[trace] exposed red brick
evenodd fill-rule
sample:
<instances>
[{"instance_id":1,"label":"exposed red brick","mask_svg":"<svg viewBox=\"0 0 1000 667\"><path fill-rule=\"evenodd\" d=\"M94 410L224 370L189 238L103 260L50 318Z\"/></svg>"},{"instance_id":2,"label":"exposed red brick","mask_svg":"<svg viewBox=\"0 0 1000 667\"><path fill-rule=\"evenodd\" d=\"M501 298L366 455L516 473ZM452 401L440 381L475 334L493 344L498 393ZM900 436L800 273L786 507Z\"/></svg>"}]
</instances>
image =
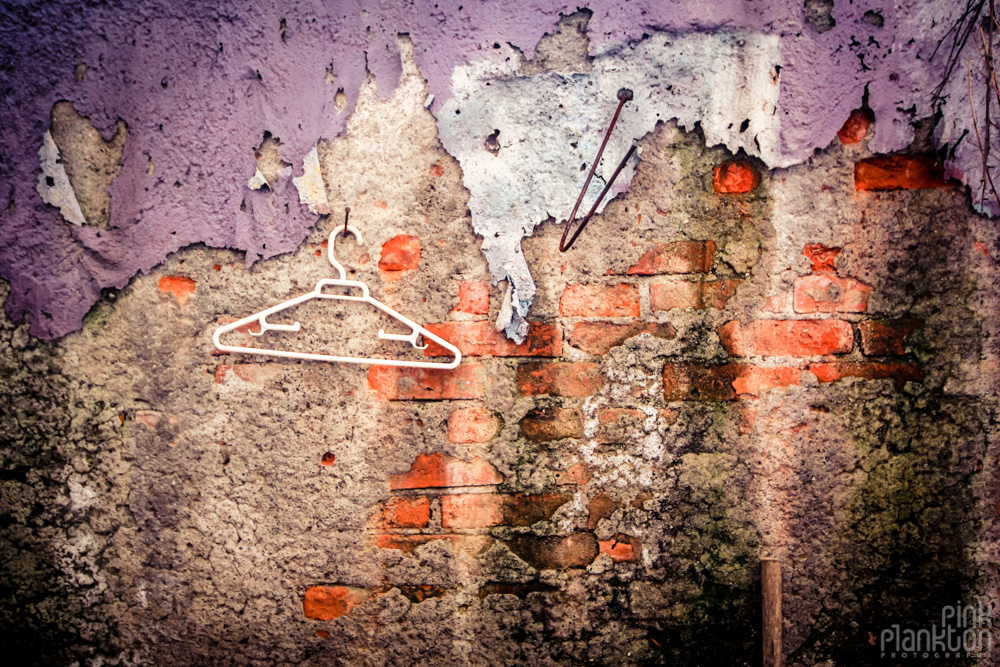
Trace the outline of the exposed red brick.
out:
<instances>
[{"instance_id":1,"label":"exposed red brick","mask_svg":"<svg viewBox=\"0 0 1000 667\"><path fill-rule=\"evenodd\" d=\"M905 354L905 338L923 326L923 321L918 319L902 319L900 320L876 321L864 321L859 324L859 328L863 353L868 356L899 356Z\"/></svg>"},{"instance_id":2,"label":"exposed red brick","mask_svg":"<svg viewBox=\"0 0 1000 667\"><path fill-rule=\"evenodd\" d=\"M692 281L681 279L671 279L650 284L650 302L652 310L693 309L713 308L722 310L743 281L736 279L709 281Z\"/></svg>"},{"instance_id":3,"label":"exposed red brick","mask_svg":"<svg viewBox=\"0 0 1000 667\"><path fill-rule=\"evenodd\" d=\"M552 363L524 363L519 365L517 371L517 387L522 395L539 395L546 394L570 397L580 397L595 394L603 385L604 379L598 363L578 362L556 362Z\"/></svg>"},{"instance_id":4,"label":"exposed red brick","mask_svg":"<svg viewBox=\"0 0 1000 667\"><path fill-rule=\"evenodd\" d=\"M714 401L736 400L741 394L756 395L769 389L799 384L799 369L788 367L763 367L747 364L730 364L711 366L689 363L667 363L664 368L664 391L666 401L689 400Z\"/></svg>"},{"instance_id":5,"label":"exposed red brick","mask_svg":"<svg viewBox=\"0 0 1000 667\"><path fill-rule=\"evenodd\" d=\"M790 300L790 294L786 291L773 294L766 299L764 310L771 313L782 314L787 312Z\"/></svg>"},{"instance_id":6,"label":"exposed red brick","mask_svg":"<svg viewBox=\"0 0 1000 667\"><path fill-rule=\"evenodd\" d=\"M515 535L504 541L513 553L536 569L563 569L589 566L600 552L596 538L590 532L579 532L566 536L539 537L532 535Z\"/></svg>"},{"instance_id":7,"label":"exposed red brick","mask_svg":"<svg viewBox=\"0 0 1000 667\"><path fill-rule=\"evenodd\" d=\"M831 272L835 271L835 261L843 249L840 247L830 247L820 244L807 244L804 248L803 255L807 257L811 263L811 269L813 273Z\"/></svg>"},{"instance_id":8,"label":"exposed red brick","mask_svg":"<svg viewBox=\"0 0 1000 667\"><path fill-rule=\"evenodd\" d=\"M462 494L446 495L441 497L442 514L442 527L452 529L484 528L502 525L517 526L529 526L540 521L549 519L556 510L570 499L570 495L557 493L531 494Z\"/></svg>"},{"instance_id":9,"label":"exposed red brick","mask_svg":"<svg viewBox=\"0 0 1000 667\"><path fill-rule=\"evenodd\" d=\"M626 323L600 322L578 322L573 324L568 339L569 344L582 351L596 355L604 355L612 348L622 344L628 339L643 333L649 334L654 337L669 340L676 336L676 331L670 323L644 323L640 322Z\"/></svg>"},{"instance_id":10,"label":"exposed red brick","mask_svg":"<svg viewBox=\"0 0 1000 667\"><path fill-rule=\"evenodd\" d=\"M325 639L329 637L329 632L325 630L316 630L315 634L318 637Z\"/></svg>"},{"instance_id":11,"label":"exposed red brick","mask_svg":"<svg viewBox=\"0 0 1000 667\"><path fill-rule=\"evenodd\" d=\"M798 313L858 313L867 312L868 298L873 288L852 278L840 277L827 273L799 277L795 280L793 292L793 308Z\"/></svg>"},{"instance_id":12,"label":"exposed red brick","mask_svg":"<svg viewBox=\"0 0 1000 667\"><path fill-rule=\"evenodd\" d=\"M370 366L368 373L368 382L369 388L376 391L380 399L387 400L452 400L481 398L483 392L476 375L480 364L463 364L454 369L425 369L384 366Z\"/></svg>"},{"instance_id":13,"label":"exposed red brick","mask_svg":"<svg viewBox=\"0 0 1000 667\"><path fill-rule=\"evenodd\" d=\"M312 586L306 589L304 597L304 613L307 618L319 620L331 620L347 614L357 605L365 601L372 594L364 589L351 588L344 586Z\"/></svg>"},{"instance_id":14,"label":"exposed red brick","mask_svg":"<svg viewBox=\"0 0 1000 667\"><path fill-rule=\"evenodd\" d=\"M611 540L604 540L598 542L600 554L608 554L613 562L631 562L638 561L641 548L641 541L636 538L623 535L619 535Z\"/></svg>"},{"instance_id":15,"label":"exposed red brick","mask_svg":"<svg viewBox=\"0 0 1000 667\"><path fill-rule=\"evenodd\" d=\"M744 325L735 321L728 322L718 329L721 342L729 354L736 356L806 356L849 353L853 346L853 332L849 323L838 320L757 320Z\"/></svg>"},{"instance_id":16,"label":"exposed red brick","mask_svg":"<svg viewBox=\"0 0 1000 667\"><path fill-rule=\"evenodd\" d=\"M565 289L560 301L560 314L566 317L638 317L640 313L638 285L628 284L607 285L601 284L570 284Z\"/></svg>"},{"instance_id":17,"label":"exposed red brick","mask_svg":"<svg viewBox=\"0 0 1000 667\"><path fill-rule=\"evenodd\" d=\"M221 364L216 367L215 374L215 379L216 383L222 384L228 371L233 367L229 364Z\"/></svg>"},{"instance_id":18,"label":"exposed red brick","mask_svg":"<svg viewBox=\"0 0 1000 667\"><path fill-rule=\"evenodd\" d=\"M442 176L444 172L443 168L439 165L436 164L431 167L429 171L432 176L438 177Z\"/></svg>"},{"instance_id":19,"label":"exposed red brick","mask_svg":"<svg viewBox=\"0 0 1000 667\"><path fill-rule=\"evenodd\" d=\"M598 426L596 437L597 443L604 444L632 443L647 435L645 424L649 417L642 410L625 408L614 408L602 408L598 413ZM666 425L674 423L677 417L677 410L657 410L656 423Z\"/></svg>"},{"instance_id":20,"label":"exposed red brick","mask_svg":"<svg viewBox=\"0 0 1000 667\"><path fill-rule=\"evenodd\" d=\"M618 506L608 495L602 493L592 498L588 506L588 530L594 530L598 527L600 520L610 518Z\"/></svg>"},{"instance_id":21,"label":"exposed red brick","mask_svg":"<svg viewBox=\"0 0 1000 667\"><path fill-rule=\"evenodd\" d=\"M868 362L836 362L812 364L808 369L822 382L833 382L846 377L854 377L864 379L893 379L897 389L902 388L906 381L922 382L924 375L922 368L918 364L912 363L890 362L886 363Z\"/></svg>"},{"instance_id":22,"label":"exposed red brick","mask_svg":"<svg viewBox=\"0 0 1000 667\"><path fill-rule=\"evenodd\" d=\"M855 166L855 186L857 191L882 191L904 189L922 189L942 187L946 185L943 175L943 166L935 157L927 155L884 155L870 158L857 162Z\"/></svg>"},{"instance_id":23,"label":"exposed red brick","mask_svg":"<svg viewBox=\"0 0 1000 667\"><path fill-rule=\"evenodd\" d=\"M331 452L327 452L322 455L321 461L321 465L328 466L335 464L336 459L335 455Z\"/></svg>"},{"instance_id":24,"label":"exposed red brick","mask_svg":"<svg viewBox=\"0 0 1000 667\"><path fill-rule=\"evenodd\" d=\"M498 435L503 425L503 419L496 413L483 407L473 407L458 410L449 414L448 423L448 436L449 442L460 444L481 443L490 441Z\"/></svg>"},{"instance_id":25,"label":"exposed red brick","mask_svg":"<svg viewBox=\"0 0 1000 667\"><path fill-rule=\"evenodd\" d=\"M451 312L486 315L489 311L490 295L490 287L488 282L484 281L467 281L458 283L458 304L453 308Z\"/></svg>"},{"instance_id":26,"label":"exposed red brick","mask_svg":"<svg viewBox=\"0 0 1000 667\"><path fill-rule=\"evenodd\" d=\"M543 407L530 410L522 419L520 423L520 433L522 437L534 442L547 442L569 438L582 438L584 426L582 413L578 409L554 407Z\"/></svg>"},{"instance_id":27,"label":"exposed red brick","mask_svg":"<svg viewBox=\"0 0 1000 667\"><path fill-rule=\"evenodd\" d=\"M525 341L521 344L516 343L497 331L492 321L469 321L425 324L427 330L452 343L466 356L529 356L556 357L561 355L562 333L558 325L535 322L530 324ZM452 356L452 353L442 346L431 340L425 339L426 346L425 356Z\"/></svg>"},{"instance_id":28,"label":"exposed red brick","mask_svg":"<svg viewBox=\"0 0 1000 667\"><path fill-rule=\"evenodd\" d=\"M765 367L753 365L746 365L732 382L733 387L738 395L745 395L758 396L765 391L772 389L786 387L800 384L800 369L791 367Z\"/></svg>"},{"instance_id":29,"label":"exposed red brick","mask_svg":"<svg viewBox=\"0 0 1000 667\"><path fill-rule=\"evenodd\" d=\"M391 271L414 270L418 268L421 253L419 236L398 235L385 243L382 247L380 260L378 264L379 269L385 271Z\"/></svg>"},{"instance_id":30,"label":"exposed red brick","mask_svg":"<svg viewBox=\"0 0 1000 667\"><path fill-rule=\"evenodd\" d=\"M383 529L418 528L426 527L429 521L430 513L430 505L428 497L392 497L381 503L371 522L372 527Z\"/></svg>"},{"instance_id":31,"label":"exposed red brick","mask_svg":"<svg viewBox=\"0 0 1000 667\"><path fill-rule=\"evenodd\" d=\"M390 488L394 490L409 489L456 487L493 485L502 483L503 478L489 462L476 458L466 461L440 453L419 454L408 472L390 476Z\"/></svg>"},{"instance_id":32,"label":"exposed red brick","mask_svg":"<svg viewBox=\"0 0 1000 667\"><path fill-rule=\"evenodd\" d=\"M377 548L394 549L407 553L411 553L418 547L431 542L444 540L450 542L456 551L475 556L485 551L492 541L489 536L483 535L437 534L432 535L416 534L407 535L393 534L375 535L374 543Z\"/></svg>"},{"instance_id":33,"label":"exposed red brick","mask_svg":"<svg viewBox=\"0 0 1000 667\"><path fill-rule=\"evenodd\" d=\"M867 134L871 124L874 119L871 111L867 109L854 109L847 120L838 132L838 136L841 142L846 145L856 144L862 141Z\"/></svg>"},{"instance_id":34,"label":"exposed red brick","mask_svg":"<svg viewBox=\"0 0 1000 667\"><path fill-rule=\"evenodd\" d=\"M583 463L578 463L565 470L565 474L557 471L554 475L556 483L572 484L577 485L584 485L588 483L592 477L591 469Z\"/></svg>"},{"instance_id":35,"label":"exposed red brick","mask_svg":"<svg viewBox=\"0 0 1000 667\"><path fill-rule=\"evenodd\" d=\"M707 273L711 271L714 261L714 255L716 248L714 241L680 241L667 244L658 243L650 250L645 253L636 264L627 270L627 275L646 275Z\"/></svg>"},{"instance_id":36,"label":"exposed red brick","mask_svg":"<svg viewBox=\"0 0 1000 667\"><path fill-rule=\"evenodd\" d=\"M162 276L158 284L158 289L162 292L168 292L173 294L179 306L185 306L191 296L195 293L196 287L196 283L193 279L182 276Z\"/></svg>"},{"instance_id":37,"label":"exposed red brick","mask_svg":"<svg viewBox=\"0 0 1000 667\"><path fill-rule=\"evenodd\" d=\"M748 161L737 159L730 159L716 166L713 171L713 187L716 192L722 194L734 194L751 192L760 184L761 176L757 169Z\"/></svg>"}]
</instances>

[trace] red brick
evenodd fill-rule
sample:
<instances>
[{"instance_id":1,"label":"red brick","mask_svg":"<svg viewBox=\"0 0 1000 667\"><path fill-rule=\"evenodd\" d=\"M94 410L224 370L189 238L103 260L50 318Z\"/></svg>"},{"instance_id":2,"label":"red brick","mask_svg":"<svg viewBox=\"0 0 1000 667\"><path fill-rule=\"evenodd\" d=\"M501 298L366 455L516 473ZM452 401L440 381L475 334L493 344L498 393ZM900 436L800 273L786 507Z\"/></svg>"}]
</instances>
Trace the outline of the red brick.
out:
<instances>
[{"instance_id":1,"label":"red brick","mask_svg":"<svg viewBox=\"0 0 1000 667\"><path fill-rule=\"evenodd\" d=\"M453 344L466 356L523 356L556 357L561 355L562 334L558 325L535 322L530 324L525 341L521 344L516 343L497 330L492 322L487 321L434 323L424 325L428 330ZM425 339L427 346L425 356L453 356L449 350L431 340Z\"/></svg>"},{"instance_id":2,"label":"red brick","mask_svg":"<svg viewBox=\"0 0 1000 667\"><path fill-rule=\"evenodd\" d=\"M849 117L842 127L838 132L838 136L842 144L849 145L861 142L867 135L870 126L873 120L873 115L871 111L866 109L856 109L851 112Z\"/></svg>"},{"instance_id":3,"label":"red brick","mask_svg":"<svg viewBox=\"0 0 1000 667\"><path fill-rule=\"evenodd\" d=\"M799 369L791 367L763 367L747 364L728 364L715 366L687 363L667 363L664 368L664 384L665 400L670 401L686 400L717 401L735 400L742 395L757 395L766 390L799 384Z\"/></svg>"},{"instance_id":4,"label":"red brick","mask_svg":"<svg viewBox=\"0 0 1000 667\"><path fill-rule=\"evenodd\" d=\"M738 395L745 395L758 396L765 391L772 389L799 385L801 370L793 367L768 367L752 365L746 365L740 371L737 377L732 381L732 385Z\"/></svg>"},{"instance_id":5,"label":"red brick","mask_svg":"<svg viewBox=\"0 0 1000 667\"><path fill-rule=\"evenodd\" d=\"M485 315L489 313L490 295L490 287L488 282L483 281L458 282L458 304L453 308L451 312Z\"/></svg>"},{"instance_id":6,"label":"red brick","mask_svg":"<svg viewBox=\"0 0 1000 667\"><path fill-rule=\"evenodd\" d=\"M428 497L392 497L379 505L379 509L373 517L372 526L381 529L422 528L427 526L430 516L430 505Z\"/></svg>"},{"instance_id":7,"label":"red brick","mask_svg":"<svg viewBox=\"0 0 1000 667\"><path fill-rule=\"evenodd\" d=\"M860 161L855 166L855 186L857 191L882 191L904 189L922 189L942 187L946 185L943 175L943 167L937 159L928 155L882 155Z\"/></svg>"},{"instance_id":8,"label":"red brick","mask_svg":"<svg viewBox=\"0 0 1000 667\"><path fill-rule=\"evenodd\" d=\"M839 247L830 247L820 244L807 244L803 251L803 255L807 257L812 265L811 269L813 273L831 272L835 271L835 261L843 249Z\"/></svg>"},{"instance_id":9,"label":"red brick","mask_svg":"<svg viewBox=\"0 0 1000 667\"><path fill-rule=\"evenodd\" d=\"M568 494L546 493L533 495L521 494L462 494L446 495L441 497L442 511L442 527L452 529L486 528L500 525L519 526L529 526L540 521L549 519L555 511L571 499Z\"/></svg>"},{"instance_id":10,"label":"red brick","mask_svg":"<svg viewBox=\"0 0 1000 667\"><path fill-rule=\"evenodd\" d=\"M599 284L572 284L567 286L560 301L560 314L566 317L638 317L640 313L638 285L626 284L609 285Z\"/></svg>"},{"instance_id":11,"label":"red brick","mask_svg":"<svg viewBox=\"0 0 1000 667\"><path fill-rule=\"evenodd\" d=\"M382 247L380 260L377 267L383 271L391 271L414 270L418 268L421 253L419 236L398 235L385 243Z\"/></svg>"},{"instance_id":12,"label":"red brick","mask_svg":"<svg viewBox=\"0 0 1000 667\"><path fill-rule=\"evenodd\" d=\"M350 588L345 586L312 586L306 589L304 597L304 613L307 618L319 620L331 620L347 614L356 606L371 597L371 593L363 589Z\"/></svg>"},{"instance_id":13,"label":"red brick","mask_svg":"<svg viewBox=\"0 0 1000 667\"><path fill-rule=\"evenodd\" d=\"M766 299L764 310L771 313L782 314L786 313L788 310L790 299L790 294L786 291L773 294Z\"/></svg>"},{"instance_id":14,"label":"red brick","mask_svg":"<svg viewBox=\"0 0 1000 667\"><path fill-rule=\"evenodd\" d=\"M196 283L193 279L182 276L162 276L158 284L158 289L162 292L168 292L173 294L179 306L185 306L191 296L195 293L196 287Z\"/></svg>"},{"instance_id":15,"label":"red brick","mask_svg":"<svg viewBox=\"0 0 1000 667\"><path fill-rule=\"evenodd\" d=\"M605 355L611 348L621 345L628 339L643 333L647 333L657 338L668 340L673 339L676 335L676 331L670 323L648 323L578 322L573 324L568 340L570 345L584 352L596 355Z\"/></svg>"},{"instance_id":16,"label":"red brick","mask_svg":"<svg viewBox=\"0 0 1000 667\"><path fill-rule=\"evenodd\" d=\"M481 443L490 441L498 435L503 425L503 419L496 413L483 407L473 407L458 410L449 414L448 423L448 436L449 442L460 444Z\"/></svg>"},{"instance_id":17,"label":"red brick","mask_svg":"<svg viewBox=\"0 0 1000 667\"><path fill-rule=\"evenodd\" d=\"M520 422L520 433L522 437L534 442L547 442L570 438L583 438L584 425L582 413L578 409L554 407L544 407L530 410Z\"/></svg>"},{"instance_id":18,"label":"red brick","mask_svg":"<svg viewBox=\"0 0 1000 667\"><path fill-rule=\"evenodd\" d=\"M591 468L582 463L577 463L565 470L565 474L558 472L554 473L555 483L560 483L578 485L585 485L591 480L592 476Z\"/></svg>"},{"instance_id":19,"label":"red brick","mask_svg":"<svg viewBox=\"0 0 1000 667\"><path fill-rule=\"evenodd\" d=\"M393 534L375 535L374 543L377 548L394 549L409 553L413 552L416 548L430 542L441 541L448 541L456 551L474 556L483 553L492 542L490 536L482 535L436 534L432 535L416 534L407 535Z\"/></svg>"},{"instance_id":20,"label":"red brick","mask_svg":"<svg viewBox=\"0 0 1000 667\"><path fill-rule=\"evenodd\" d=\"M539 537L532 535L515 535L504 541L514 554L536 569L563 569L585 567L591 564L600 552L596 538L590 532L579 532L566 536Z\"/></svg>"},{"instance_id":21,"label":"red brick","mask_svg":"<svg viewBox=\"0 0 1000 667\"><path fill-rule=\"evenodd\" d=\"M636 538L630 537L623 535L619 535L615 538L610 540L604 540L598 542L600 554L608 554L613 562L631 562L638 561L641 548L641 542Z\"/></svg>"},{"instance_id":22,"label":"red brick","mask_svg":"<svg viewBox=\"0 0 1000 667\"><path fill-rule=\"evenodd\" d=\"M480 398L484 392L476 376L480 364L463 364L454 369L423 369L388 366L370 366L368 373L368 382L369 388L376 391L380 399L387 400L455 400Z\"/></svg>"},{"instance_id":23,"label":"red brick","mask_svg":"<svg viewBox=\"0 0 1000 667\"><path fill-rule=\"evenodd\" d=\"M793 291L793 306L796 313L861 313L867 311L867 303L872 287L851 278L840 277L827 273L799 277L795 281Z\"/></svg>"},{"instance_id":24,"label":"red brick","mask_svg":"<svg viewBox=\"0 0 1000 667\"><path fill-rule=\"evenodd\" d=\"M440 453L419 454L408 472L390 476L390 488L394 490L495 485L503 482L503 478L490 463L479 458L466 461Z\"/></svg>"},{"instance_id":25,"label":"red brick","mask_svg":"<svg viewBox=\"0 0 1000 667\"><path fill-rule=\"evenodd\" d=\"M588 396L597 392L603 385L604 379L598 363L578 362L556 362L552 363L524 363L519 365L517 371L517 387L522 395L540 395L545 394L572 397Z\"/></svg>"},{"instance_id":26,"label":"red brick","mask_svg":"<svg viewBox=\"0 0 1000 667\"><path fill-rule=\"evenodd\" d=\"M602 493L592 498L588 506L588 530L595 530L598 526L600 521L611 517L618 506L608 495Z\"/></svg>"},{"instance_id":27,"label":"red brick","mask_svg":"<svg viewBox=\"0 0 1000 667\"><path fill-rule=\"evenodd\" d=\"M906 381L922 382L924 376L922 368L918 364L912 363L890 362L886 363L866 362L837 362L813 364L809 366L809 370L822 382L833 382L846 377L854 377L864 379L893 379L897 389L902 388Z\"/></svg>"},{"instance_id":28,"label":"red brick","mask_svg":"<svg viewBox=\"0 0 1000 667\"><path fill-rule=\"evenodd\" d=\"M868 356L902 356L905 352L905 338L924 325L920 319L903 319L901 320L877 321L864 321L859 324L859 328L863 353Z\"/></svg>"},{"instance_id":29,"label":"red brick","mask_svg":"<svg viewBox=\"0 0 1000 667\"><path fill-rule=\"evenodd\" d=\"M667 281L650 283L650 302L652 310L691 309L701 309L708 308L723 309L741 283L741 280L692 281L681 279L672 279Z\"/></svg>"},{"instance_id":30,"label":"red brick","mask_svg":"<svg viewBox=\"0 0 1000 667\"><path fill-rule=\"evenodd\" d=\"M627 270L627 275L651 275L674 274L707 273L711 271L714 261L714 255L716 248L714 241L680 241L667 244L658 243L650 250L645 253L636 264Z\"/></svg>"},{"instance_id":31,"label":"red brick","mask_svg":"<svg viewBox=\"0 0 1000 667\"><path fill-rule=\"evenodd\" d=\"M336 460L336 456L331 452L325 452L321 458L321 465L330 466L334 464Z\"/></svg>"},{"instance_id":32,"label":"red brick","mask_svg":"<svg viewBox=\"0 0 1000 667\"><path fill-rule=\"evenodd\" d=\"M757 320L744 325L734 320L720 327L719 334L722 344L730 355L738 356L806 356L849 353L853 346L853 333L850 323L838 320Z\"/></svg>"},{"instance_id":33,"label":"red brick","mask_svg":"<svg viewBox=\"0 0 1000 667\"><path fill-rule=\"evenodd\" d=\"M640 409L614 408L602 408L598 413L598 428L596 436L597 443L606 444L632 443L647 435L645 425L648 418L647 414ZM658 424L668 425L676 422L677 414L676 410L659 410L656 419Z\"/></svg>"},{"instance_id":34,"label":"red brick","mask_svg":"<svg viewBox=\"0 0 1000 667\"><path fill-rule=\"evenodd\" d=\"M715 167L713 173L713 187L716 192L722 194L735 194L751 192L760 184L761 178L760 174L752 164L744 160L732 159L724 162Z\"/></svg>"}]
</instances>

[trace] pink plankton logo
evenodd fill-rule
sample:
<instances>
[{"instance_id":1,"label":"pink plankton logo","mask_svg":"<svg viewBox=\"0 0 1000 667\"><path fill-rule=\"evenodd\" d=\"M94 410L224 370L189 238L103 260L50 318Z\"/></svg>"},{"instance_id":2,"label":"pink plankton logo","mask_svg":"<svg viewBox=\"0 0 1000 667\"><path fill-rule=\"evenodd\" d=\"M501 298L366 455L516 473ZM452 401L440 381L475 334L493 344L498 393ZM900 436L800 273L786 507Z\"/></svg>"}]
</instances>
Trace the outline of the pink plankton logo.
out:
<instances>
[{"instance_id":1,"label":"pink plankton logo","mask_svg":"<svg viewBox=\"0 0 1000 667\"><path fill-rule=\"evenodd\" d=\"M881 631L879 639L880 657L892 659L916 659L939 658L945 659L984 658L990 656L993 646L992 642L994 603L980 597L972 604L964 605L960 602L941 608L940 623L934 623L928 628L905 628L895 624Z\"/></svg>"}]
</instances>

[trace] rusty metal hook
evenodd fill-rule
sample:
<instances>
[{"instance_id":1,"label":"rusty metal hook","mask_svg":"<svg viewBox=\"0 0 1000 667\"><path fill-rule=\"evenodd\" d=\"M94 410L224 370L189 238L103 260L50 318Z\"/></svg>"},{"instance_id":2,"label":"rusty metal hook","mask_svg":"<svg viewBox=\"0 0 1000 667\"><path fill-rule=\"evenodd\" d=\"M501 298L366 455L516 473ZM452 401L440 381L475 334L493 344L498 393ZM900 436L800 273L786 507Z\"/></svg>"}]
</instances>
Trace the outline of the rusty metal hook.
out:
<instances>
[{"instance_id":1,"label":"rusty metal hook","mask_svg":"<svg viewBox=\"0 0 1000 667\"><path fill-rule=\"evenodd\" d=\"M576 219L576 215L604 151L611 134L617 122L620 113L625 103L633 98L633 91L623 88L618 91L619 104L615 112L597 155L593 163L562 235L559 248L562 253L569 250L598 208L627 162L636 150L635 144L632 145L618 166L588 213L582 220L578 228L567 243L566 239Z\"/></svg>"}]
</instances>

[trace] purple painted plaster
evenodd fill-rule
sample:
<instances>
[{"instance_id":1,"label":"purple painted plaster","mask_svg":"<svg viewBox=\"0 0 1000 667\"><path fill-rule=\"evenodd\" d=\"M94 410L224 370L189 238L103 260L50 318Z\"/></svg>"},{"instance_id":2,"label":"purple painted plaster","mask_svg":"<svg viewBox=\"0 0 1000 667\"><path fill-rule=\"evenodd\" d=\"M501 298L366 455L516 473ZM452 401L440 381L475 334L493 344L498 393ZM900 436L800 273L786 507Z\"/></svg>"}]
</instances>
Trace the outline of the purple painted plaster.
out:
<instances>
[{"instance_id":1,"label":"purple painted plaster","mask_svg":"<svg viewBox=\"0 0 1000 667\"><path fill-rule=\"evenodd\" d=\"M495 42L510 42L528 54L562 14L577 10L576 3L540 0L503 3L482 0L293 2L117 2L91 5L69 0L17 4L8 0L0 6L0 85L4 114L0 129L0 186L7 197L0 205L0 275L12 283L5 309L15 321L30 313L32 333L48 339L74 331L105 287L123 287L138 271L149 271L175 250L196 243L247 251L247 263L294 250L317 221L299 201L290 179L272 193L248 191L246 183L256 169L252 151L266 130L282 140L282 156L301 174L301 159L319 139L342 134L367 69L377 77L380 95L389 96L401 75L396 34L409 33L417 63L435 96L434 111L447 99L452 69L473 60ZM941 62L927 64L931 49L959 9L957 2L838 2L833 13L838 26L822 35L803 23L802 0L635 1L592 0L589 30L595 54L656 30L679 31L741 29L781 35L786 66L781 78L782 153L797 161L829 143L867 86L880 127L872 148L891 151L905 146L911 135L906 108L916 103L918 117L929 113L929 92ZM119 117L129 123L122 170L111 186L111 222L108 231L70 225L37 194L38 152L54 102L68 98L108 137ZM334 94L342 87L350 103L343 114L334 110ZM90 68L83 82L75 82L72 72L77 57ZM861 20L867 10L880 12L883 28ZM324 81L329 67L337 78L332 86Z\"/></svg>"}]
</instances>

